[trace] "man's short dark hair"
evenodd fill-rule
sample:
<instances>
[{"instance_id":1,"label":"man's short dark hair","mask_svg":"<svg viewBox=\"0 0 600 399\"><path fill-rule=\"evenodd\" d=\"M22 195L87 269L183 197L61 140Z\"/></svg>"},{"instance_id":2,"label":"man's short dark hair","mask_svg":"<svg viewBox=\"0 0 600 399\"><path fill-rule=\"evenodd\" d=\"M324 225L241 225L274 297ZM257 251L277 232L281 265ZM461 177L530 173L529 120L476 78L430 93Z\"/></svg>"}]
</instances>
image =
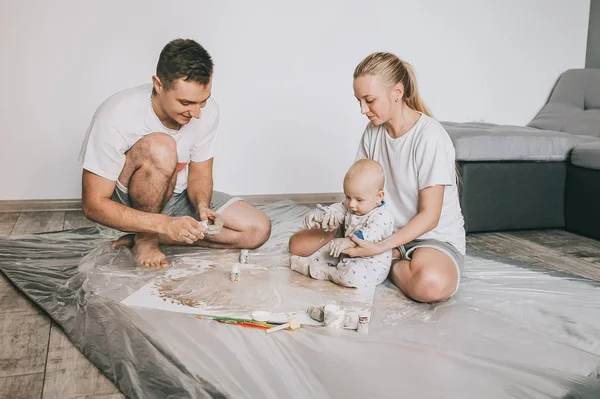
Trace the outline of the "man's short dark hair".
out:
<instances>
[{"instance_id":1,"label":"man's short dark hair","mask_svg":"<svg viewBox=\"0 0 600 399\"><path fill-rule=\"evenodd\" d=\"M213 62L210 55L200 44L193 40L189 39L175 39L168 43L161 52L158 61L156 73L166 90L172 88L174 82L179 79L189 80L204 85L208 84L213 72Z\"/></svg>"}]
</instances>

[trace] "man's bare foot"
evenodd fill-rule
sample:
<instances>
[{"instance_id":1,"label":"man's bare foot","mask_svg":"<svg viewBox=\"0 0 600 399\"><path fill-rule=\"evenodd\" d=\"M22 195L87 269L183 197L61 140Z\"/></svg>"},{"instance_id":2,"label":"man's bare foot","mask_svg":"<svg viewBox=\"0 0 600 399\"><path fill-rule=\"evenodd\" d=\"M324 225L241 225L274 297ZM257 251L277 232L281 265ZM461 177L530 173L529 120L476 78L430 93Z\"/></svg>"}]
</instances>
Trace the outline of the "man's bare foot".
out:
<instances>
[{"instance_id":1,"label":"man's bare foot","mask_svg":"<svg viewBox=\"0 0 600 399\"><path fill-rule=\"evenodd\" d=\"M169 267L169 263L168 263L165 255L160 251L158 243L158 237L154 236L149 237L145 236L140 237L142 234L137 234L135 238L135 243L132 249L132 253L138 262L143 266L155 268L162 268Z\"/></svg>"},{"instance_id":2,"label":"man's bare foot","mask_svg":"<svg viewBox=\"0 0 600 399\"><path fill-rule=\"evenodd\" d=\"M130 248L134 246L135 242L135 234L128 234L120 237L116 240L111 242L110 246L114 249L117 249L124 246ZM159 244L170 245L178 245L182 246L197 245L198 241L193 244L188 244L171 240L166 235L158 234L158 240Z\"/></svg>"},{"instance_id":3,"label":"man's bare foot","mask_svg":"<svg viewBox=\"0 0 600 399\"><path fill-rule=\"evenodd\" d=\"M137 235L129 234L121 237L111 243L111 248L119 248L123 246L132 247L132 253L139 264L146 267L157 268L162 268L169 267L169 264L164 254L160 251L158 243L158 237L154 235L138 234Z\"/></svg>"}]
</instances>

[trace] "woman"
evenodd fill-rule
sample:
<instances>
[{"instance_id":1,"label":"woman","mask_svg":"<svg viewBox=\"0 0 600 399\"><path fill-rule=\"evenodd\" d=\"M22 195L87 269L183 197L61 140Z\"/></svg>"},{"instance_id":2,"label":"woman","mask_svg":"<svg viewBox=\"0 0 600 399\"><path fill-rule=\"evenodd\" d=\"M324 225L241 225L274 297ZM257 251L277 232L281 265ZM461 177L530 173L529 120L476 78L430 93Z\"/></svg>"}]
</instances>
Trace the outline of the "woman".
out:
<instances>
[{"instance_id":1,"label":"woman","mask_svg":"<svg viewBox=\"0 0 600 399\"><path fill-rule=\"evenodd\" d=\"M385 200L395 217L395 233L387 240L377 243L367 242L354 237L355 247L343 251L352 257L371 256L393 249L395 257L390 274L391 281L409 297L419 302L436 302L448 299L457 291L465 252L465 238L464 221L459 202L454 147L445 129L431 115L419 95L414 73L410 65L389 53L374 53L365 58L356 68L354 74L354 93L361 106L361 112L370 119L358 149L357 159L366 158L377 160L385 170ZM302 256L309 256L333 238L335 233L330 229L338 226L325 225L323 229L302 230L290 238L290 254Z\"/></svg>"}]
</instances>

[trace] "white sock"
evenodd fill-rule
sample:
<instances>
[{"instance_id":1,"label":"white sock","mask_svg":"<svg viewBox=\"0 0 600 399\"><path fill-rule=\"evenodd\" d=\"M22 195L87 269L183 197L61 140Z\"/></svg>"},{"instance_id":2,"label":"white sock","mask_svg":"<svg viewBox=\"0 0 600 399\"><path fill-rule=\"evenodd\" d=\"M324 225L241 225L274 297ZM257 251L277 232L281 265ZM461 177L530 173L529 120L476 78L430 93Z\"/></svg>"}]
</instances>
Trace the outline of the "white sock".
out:
<instances>
[{"instance_id":1,"label":"white sock","mask_svg":"<svg viewBox=\"0 0 600 399\"><path fill-rule=\"evenodd\" d=\"M292 256L290 261L292 270L294 270L304 275L320 280L329 280L330 267L336 267L339 260L330 256L329 253L329 246L327 245L316 251L312 256L306 257Z\"/></svg>"},{"instance_id":2,"label":"white sock","mask_svg":"<svg viewBox=\"0 0 600 399\"><path fill-rule=\"evenodd\" d=\"M290 263L291 269L306 276L310 276L309 271L310 267L309 258L293 255L290 259Z\"/></svg>"}]
</instances>

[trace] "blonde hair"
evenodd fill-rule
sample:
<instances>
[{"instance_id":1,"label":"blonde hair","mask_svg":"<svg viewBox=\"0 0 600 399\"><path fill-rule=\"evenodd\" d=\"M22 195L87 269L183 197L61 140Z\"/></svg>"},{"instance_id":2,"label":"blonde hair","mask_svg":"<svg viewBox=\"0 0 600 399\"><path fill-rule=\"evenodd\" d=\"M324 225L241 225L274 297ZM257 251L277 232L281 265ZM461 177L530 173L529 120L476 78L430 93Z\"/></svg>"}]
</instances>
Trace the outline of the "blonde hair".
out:
<instances>
[{"instance_id":1,"label":"blonde hair","mask_svg":"<svg viewBox=\"0 0 600 399\"><path fill-rule=\"evenodd\" d=\"M354 72L353 78L355 79L361 76L370 75L378 77L384 85L391 88L400 82L404 88L404 102L411 108L428 116L433 117L431 112L421 98L418 89L416 77L413 67L408 63L402 60L392 53L382 52L377 52L371 54L358 64ZM461 190L462 182L458 162L455 162L456 181L457 189Z\"/></svg>"},{"instance_id":2,"label":"blonde hair","mask_svg":"<svg viewBox=\"0 0 600 399\"><path fill-rule=\"evenodd\" d=\"M361 76L370 75L378 77L384 85L391 88L400 83L404 86L404 102L411 108L417 111L432 117L432 114L419 95L415 73L411 65L400 59L394 54L383 52L376 52L368 56L362 61L358 65L355 69L353 77L355 79Z\"/></svg>"}]
</instances>

